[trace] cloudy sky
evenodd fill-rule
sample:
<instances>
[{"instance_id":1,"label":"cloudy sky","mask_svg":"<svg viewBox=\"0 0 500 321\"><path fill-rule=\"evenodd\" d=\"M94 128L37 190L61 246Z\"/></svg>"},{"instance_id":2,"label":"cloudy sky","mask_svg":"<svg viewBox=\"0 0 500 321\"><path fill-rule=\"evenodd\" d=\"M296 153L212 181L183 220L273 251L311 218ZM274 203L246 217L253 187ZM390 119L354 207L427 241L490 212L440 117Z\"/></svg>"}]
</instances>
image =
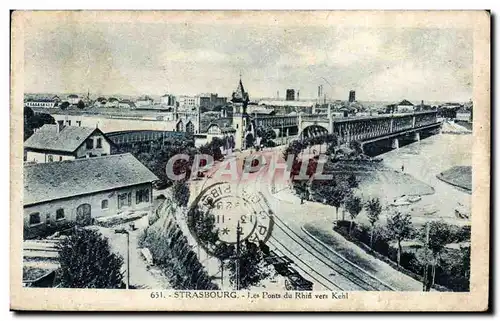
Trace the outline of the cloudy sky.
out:
<instances>
[{"instance_id":1,"label":"cloudy sky","mask_svg":"<svg viewBox=\"0 0 500 321\"><path fill-rule=\"evenodd\" d=\"M235 89L240 73L251 98L264 97L275 97L278 90L282 99L287 88L299 89L301 98L316 98L318 85L323 84L325 93L332 98L347 99L349 90L356 90L358 100L378 100L395 101L405 98L415 101L465 101L472 97L472 31L467 29L428 29L364 28L333 26L322 27L302 25L290 26L250 24L242 20L240 25L181 23L108 23L104 22L88 23L69 19L27 24L25 31L25 92L87 92L106 95L121 94L131 95L172 93L177 94L195 94L203 92L215 92L227 96Z\"/></svg>"}]
</instances>

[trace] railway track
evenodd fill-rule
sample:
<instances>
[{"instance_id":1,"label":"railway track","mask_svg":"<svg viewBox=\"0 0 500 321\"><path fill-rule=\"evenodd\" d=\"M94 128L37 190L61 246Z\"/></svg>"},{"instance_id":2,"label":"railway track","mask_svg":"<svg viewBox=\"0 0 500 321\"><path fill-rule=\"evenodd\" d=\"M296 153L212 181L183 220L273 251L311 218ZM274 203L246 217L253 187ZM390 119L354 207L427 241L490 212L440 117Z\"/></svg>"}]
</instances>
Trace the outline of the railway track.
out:
<instances>
[{"instance_id":1,"label":"railway track","mask_svg":"<svg viewBox=\"0 0 500 321\"><path fill-rule=\"evenodd\" d=\"M320 273L314 270L314 268L292 252L287 250L285 245L276 239L273 239L266 242L270 245L275 249L275 251L292 259L295 266L304 273L306 277L314 281L319 284L327 290L338 290L342 291L343 289L338 285L332 281L331 281L329 277L326 277Z\"/></svg>"},{"instance_id":2,"label":"railway track","mask_svg":"<svg viewBox=\"0 0 500 321\"><path fill-rule=\"evenodd\" d=\"M381 282L358 267L354 266L351 262L348 262L343 258L339 256L336 257L347 266L349 266L356 270L354 274L352 270L348 269L324 254L325 250L324 248L323 251L316 246L311 244L306 238L300 235L283 222L277 215L274 215L275 221L275 227L277 227L293 241L299 245L302 249L336 273L338 275L360 288L360 290L371 291L391 291L395 290ZM320 245L322 249L325 246Z\"/></svg>"},{"instance_id":3,"label":"railway track","mask_svg":"<svg viewBox=\"0 0 500 321\"><path fill-rule=\"evenodd\" d=\"M356 286L355 288L347 290L378 291L393 291L394 289L375 278L360 268L340 256L335 256L341 263L324 254L325 250L322 244L313 245L305 237L300 235L290 227L275 213L274 215L275 227L279 229L290 240L307 253L333 271L334 277L341 277ZM284 251L289 253L293 257L300 260L303 265L312 270L314 269L296 254L291 251L283 244L283 240L279 240L274 236L271 238L273 243L277 243L281 245ZM315 273L332 284L336 289L343 289L337 284L330 281L331 275L326 276L315 270ZM343 264L350 267L349 269L343 266ZM353 270L357 271L354 274ZM317 242L313 240L312 242Z\"/></svg>"}]
</instances>

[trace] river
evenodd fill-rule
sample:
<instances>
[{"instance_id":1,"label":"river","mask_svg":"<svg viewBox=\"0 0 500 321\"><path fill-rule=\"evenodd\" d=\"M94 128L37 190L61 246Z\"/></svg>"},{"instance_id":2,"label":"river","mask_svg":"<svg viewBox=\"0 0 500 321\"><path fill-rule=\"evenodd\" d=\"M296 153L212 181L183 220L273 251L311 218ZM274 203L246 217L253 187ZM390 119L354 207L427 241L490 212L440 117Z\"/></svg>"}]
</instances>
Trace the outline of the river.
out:
<instances>
[{"instance_id":1,"label":"river","mask_svg":"<svg viewBox=\"0 0 500 321\"><path fill-rule=\"evenodd\" d=\"M408 174L434 188L435 193L428 195L422 195L422 199L409 208L416 220L423 218L443 219L460 224L469 224L470 220L456 219L455 209L459 209L463 212L470 213L471 201L471 195L448 184L438 179L436 175L454 166L472 166L472 153L473 135L438 134L380 155L385 166L401 171L404 165L404 173Z\"/></svg>"}]
</instances>

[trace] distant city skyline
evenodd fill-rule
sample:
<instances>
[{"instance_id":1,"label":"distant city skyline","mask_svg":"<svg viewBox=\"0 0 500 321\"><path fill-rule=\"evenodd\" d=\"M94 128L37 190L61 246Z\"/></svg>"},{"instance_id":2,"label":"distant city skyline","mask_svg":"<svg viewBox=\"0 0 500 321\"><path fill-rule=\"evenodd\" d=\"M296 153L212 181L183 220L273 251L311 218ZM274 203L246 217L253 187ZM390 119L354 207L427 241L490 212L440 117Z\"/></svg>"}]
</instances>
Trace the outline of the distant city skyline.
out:
<instances>
[{"instance_id":1,"label":"distant city skyline","mask_svg":"<svg viewBox=\"0 0 500 321\"><path fill-rule=\"evenodd\" d=\"M93 95L161 95L167 93L191 95L212 92L228 97L236 87L240 74L251 99L260 98L275 98L278 90L282 100L288 87L300 92L301 100L317 99L317 87L322 84L327 98L347 100L350 90L356 90L356 99L360 101L397 101L405 98L413 102L428 101L467 101L472 98L472 33L470 29L426 29L366 28L331 26L324 27L303 25L290 26L270 25L266 26L247 23L242 15L241 23L229 27L222 24L118 22L78 23L71 19L33 19L25 29L25 92L38 93L86 93L88 89Z\"/></svg>"}]
</instances>

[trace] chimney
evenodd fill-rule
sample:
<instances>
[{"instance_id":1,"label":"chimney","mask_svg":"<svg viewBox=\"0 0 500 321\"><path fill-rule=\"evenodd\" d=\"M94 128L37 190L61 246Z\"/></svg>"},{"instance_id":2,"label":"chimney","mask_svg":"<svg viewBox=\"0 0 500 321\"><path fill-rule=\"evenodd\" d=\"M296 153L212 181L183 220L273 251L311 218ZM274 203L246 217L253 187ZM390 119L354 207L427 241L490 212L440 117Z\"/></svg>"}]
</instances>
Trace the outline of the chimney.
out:
<instances>
[{"instance_id":1,"label":"chimney","mask_svg":"<svg viewBox=\"0 0 500 321\"><path fill-rule=\"evenodd\" d=\"M59 133L63 130L64 126L64 121L60 120L58 121L57 122L57 127L56 125L57 129L56 132Z\"/></svg>"}]
</instances>

